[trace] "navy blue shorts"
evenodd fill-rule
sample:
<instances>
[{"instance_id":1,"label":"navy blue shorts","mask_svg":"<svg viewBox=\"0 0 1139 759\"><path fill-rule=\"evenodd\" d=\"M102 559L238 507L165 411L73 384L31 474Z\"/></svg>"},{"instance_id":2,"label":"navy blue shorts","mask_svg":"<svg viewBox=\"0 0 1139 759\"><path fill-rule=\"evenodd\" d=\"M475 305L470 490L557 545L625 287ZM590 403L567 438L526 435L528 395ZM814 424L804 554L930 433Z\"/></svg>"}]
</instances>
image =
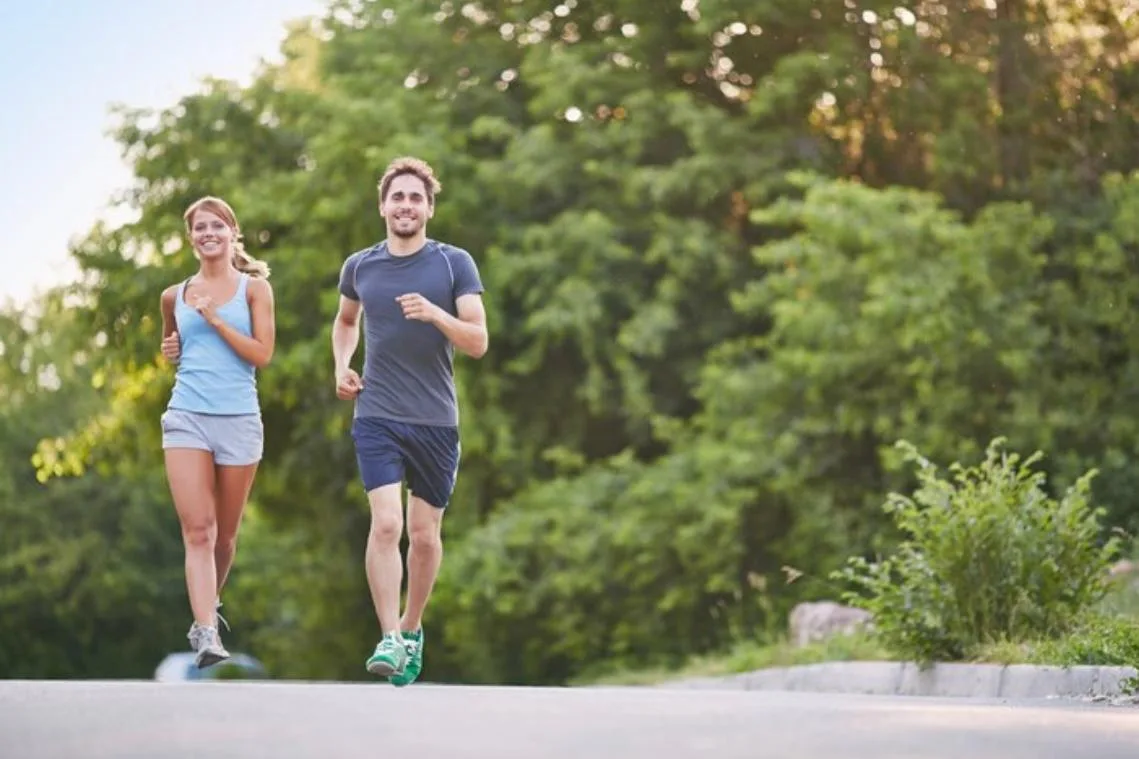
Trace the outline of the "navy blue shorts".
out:
<instances>
[{"instance_id":1,"label":"navy blue shorts","mask_svg":"<svg viewBox=\"0 0 1139 759\"><path fill-rule=\"evenodd\" d=\"M454 489L459 465L460 449L458 429L454 427L410 424L372 417L354 418L351 434L355 443L359 471L366 491L406 480L411 494L438 508L446 508Z\"/></svg>"}]
</instances>

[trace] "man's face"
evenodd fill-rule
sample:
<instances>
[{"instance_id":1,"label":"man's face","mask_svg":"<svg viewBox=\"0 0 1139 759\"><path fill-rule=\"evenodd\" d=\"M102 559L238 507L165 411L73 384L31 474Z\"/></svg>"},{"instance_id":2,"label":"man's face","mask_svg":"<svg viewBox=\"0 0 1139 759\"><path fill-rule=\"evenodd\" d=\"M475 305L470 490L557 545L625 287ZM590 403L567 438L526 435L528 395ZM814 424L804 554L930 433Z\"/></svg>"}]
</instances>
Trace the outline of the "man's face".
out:
<instances>
[{"instance_id":1,"label":"man's face","mask_svg":"<svg viewBox=\"0 0 1139 759\"><path fill-rule=\"evenodd\" d=\"M385 219L390 234L403 238L411 238L418 234L425 226L427 221L433 214L433 205L428 202L426 187L421 179L411 173L398 176L391 182L386 199L380 204L380 214Z\"/></svg>"}]
</instances>

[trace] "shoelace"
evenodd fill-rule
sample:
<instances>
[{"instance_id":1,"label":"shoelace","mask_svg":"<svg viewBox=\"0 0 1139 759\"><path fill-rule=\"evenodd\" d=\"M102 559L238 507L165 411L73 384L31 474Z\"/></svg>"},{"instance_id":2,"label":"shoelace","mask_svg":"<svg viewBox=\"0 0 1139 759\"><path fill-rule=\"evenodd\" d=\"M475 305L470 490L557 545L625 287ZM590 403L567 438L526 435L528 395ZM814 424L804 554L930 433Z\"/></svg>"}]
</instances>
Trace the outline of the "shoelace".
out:
<instances>
[{"instance_id":1,"label":"shoelace","mask_svg":"<svg viewBox=\"0 0 1139 759\"><path fill-rule=\"evenodd\" d=\"M410 642L394 635L388 635L383 638L379 644L379 650L394 652L402 648L406 654L410 655L412 650L409 646Z\"/></svg>"},{"instance_id":2,"label":"shoelace","mask_svg":"<svg viewBox=\"0 0 1139 759\"><path fill-rule=\"evenodd\" d=\"M194 650L200 650L204 647L213 644L216 638L216 629L199 625L194 625L187 635Z\"/></svg>"},{"instance_id":3,"label":"shoelace","mask_svg":"<svg viewBox=\"0 0 1139 759\"><path fill-rule=\"evenodd\" d=\"M215 614L220 625L224 626L227 631L230 631L230 627L226 619L221 615L220 610L222 606L222 602L218 601L215 608Z\"/></svg>"}]
</instances>

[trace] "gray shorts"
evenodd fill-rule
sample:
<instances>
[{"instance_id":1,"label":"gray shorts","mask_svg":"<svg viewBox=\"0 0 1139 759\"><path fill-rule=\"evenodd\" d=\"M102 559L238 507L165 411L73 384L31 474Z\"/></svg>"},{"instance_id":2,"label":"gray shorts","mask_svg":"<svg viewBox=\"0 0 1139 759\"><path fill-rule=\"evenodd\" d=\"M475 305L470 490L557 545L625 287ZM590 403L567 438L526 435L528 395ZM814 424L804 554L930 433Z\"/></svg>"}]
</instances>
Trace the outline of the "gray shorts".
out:
<instances>
[{"instance_id":1,"label":"gray shorts","mask_svg":"<svg viewBox=\"0 0 1139 759\"><path fill-rule=\"evenodd\" d=\"M218 415L205 414L177 409L169 409L161 415L162 443L164 449L179 448L190 448L212 452L217 465L243 466L259 462L262 458L264 433L260 414Z\"/></svg>"}]
</instances>

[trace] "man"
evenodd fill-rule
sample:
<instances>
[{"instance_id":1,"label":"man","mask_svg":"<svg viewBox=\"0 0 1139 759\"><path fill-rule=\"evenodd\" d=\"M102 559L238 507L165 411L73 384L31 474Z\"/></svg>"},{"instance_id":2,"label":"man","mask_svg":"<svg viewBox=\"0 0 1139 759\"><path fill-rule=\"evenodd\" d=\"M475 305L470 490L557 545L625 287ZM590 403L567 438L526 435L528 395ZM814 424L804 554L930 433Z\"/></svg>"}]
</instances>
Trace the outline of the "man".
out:
<instances>
[{"instance_id":1,"label":"man","mask_svg":"<svg viewBox=\"0 0 1139 759\"><path fill-rule=\"evenodd\" d=\"M468 252L427 238L426 223L434 214L436 194L442 189L429 165L413 157L393 160L379 182L379 211L386 224L387 239L351 255L340 270L340 306L331 331L337 397L356 400L352 430L359 470L371 509L371 527L366 550L366 572L382 635L366 665L367 670L400 686L412 683L421 672L425 640L421 621L442 559L441 522L455 485L460 455L458 403L453 374L454 349L477 359L487 352L488 338L480 275ZM406 525L409 539L407 601L403 615L399 613L403 566L399 543L404 524L400 490L405 479L408 486ZM365 361L362 379L349 365L358 344L361 313L365 316Z\"/></svg>"}]
</instances>

